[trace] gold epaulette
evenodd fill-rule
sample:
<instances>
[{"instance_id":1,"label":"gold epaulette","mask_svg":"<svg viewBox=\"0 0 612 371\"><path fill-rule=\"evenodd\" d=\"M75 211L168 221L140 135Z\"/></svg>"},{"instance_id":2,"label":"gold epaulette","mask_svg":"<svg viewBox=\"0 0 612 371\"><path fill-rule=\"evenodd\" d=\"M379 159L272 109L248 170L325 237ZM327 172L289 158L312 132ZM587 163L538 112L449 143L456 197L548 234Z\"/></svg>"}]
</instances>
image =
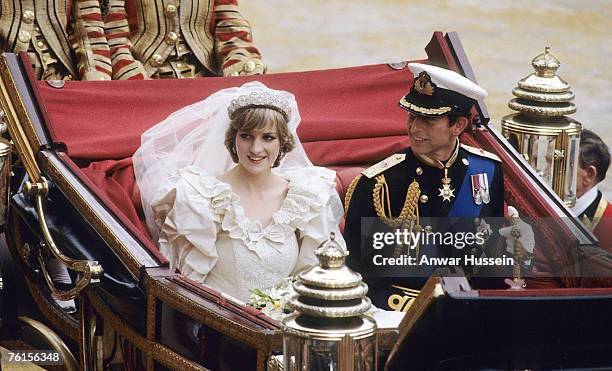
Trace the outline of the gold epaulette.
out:
<instances>
[{"instance_id":1,"label":"gold epaulette","mask_svg":"<svg viewBox=\"0 0 612 371\"><path fill-rule=\"evenodd\" d=\"M482 149L470 146L464 144L460 144L461 147L467 151L473 154L491 159L498 162L501 162L501 160L498 156L493 153L486 151Z\"/></svg>"},{"instance_id":2,"label":"gold epaulette","mask_svg":"<svg viewBox=\"0 0 612 371\"><path fill-rule=\"evenodd\" d=\"M352 196L357 185L362 176L362 174L358 174L351 182L346 192L345 196L344 205L345 213L347 213L349 208L350 202L352 198Z\"/></svg>"},{"instance_id":3,"label":"gold epaulette","mask_svg":"<svg viewBox=\"0 0 612 371\"><path fill-rule=\"evenodd\" d=\"M370 179L384 171L389 169L405 160L405 154L395 154L362 171L363 175Z\"/></svg>"}]
</instances>

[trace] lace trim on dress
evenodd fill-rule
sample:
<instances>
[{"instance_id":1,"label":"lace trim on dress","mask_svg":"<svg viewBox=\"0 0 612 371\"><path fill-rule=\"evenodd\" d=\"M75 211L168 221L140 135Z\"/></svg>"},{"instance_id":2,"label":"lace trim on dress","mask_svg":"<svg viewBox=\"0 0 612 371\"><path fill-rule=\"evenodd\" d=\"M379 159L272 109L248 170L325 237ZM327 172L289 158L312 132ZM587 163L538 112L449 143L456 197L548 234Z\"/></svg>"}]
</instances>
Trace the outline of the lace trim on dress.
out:
<instances>
[{"instance_id":1,"label":"lace trim on dress","mask_svg":"<svg viewBox=\"0 0 612 371\"><path fill-rule=\"evenodd\" d=\"M284 171L284 175L290 180L288 194L280 209L273 217L274 221L280 224L288 224L294 229L305 230L307 224L319 215L320 211L327 203L330 197L330 192L334 191L335 187L335 172L324 168L315 167Z\"/></svg>"},{"instance_id":2,"label":"lace trim on dress","mask_svg":"<svg viewBox=\"0 0 612 371\"><path fill-rule=\"evenodd\" d=\"M264 228L259 221L252 221L246 216L238 195L233 193L230 186L213 176L203 173L195 168L187 168L182 170L181 176L192 185L194 189L205 197L210 199L216 222L220 223L222 229L228 233L231 238L242 240L248 249L261 257L261 251L266 246L270 246L280 251L286 238L297 229L304 230L310 221L317 217L329 198L329 193L335 188L335 172L324 168L312 167L285 171L280 175L286 177L289 181L287 194L280 207L274 214L271 223ZM187 172L196 176L187 176Z\"/></svg>"}]
</instances>

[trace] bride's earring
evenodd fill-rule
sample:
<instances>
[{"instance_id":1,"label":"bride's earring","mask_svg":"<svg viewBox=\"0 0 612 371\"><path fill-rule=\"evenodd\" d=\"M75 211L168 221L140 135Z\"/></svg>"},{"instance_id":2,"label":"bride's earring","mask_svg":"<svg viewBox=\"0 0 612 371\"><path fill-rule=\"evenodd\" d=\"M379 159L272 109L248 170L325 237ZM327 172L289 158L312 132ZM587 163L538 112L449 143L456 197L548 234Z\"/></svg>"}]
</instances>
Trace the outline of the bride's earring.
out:
<instances>
[{"instance_id":1,"label":"bride's earring","mask_svg":"<svg viewBox=\"0 0 612 371\"><path fill-rule=\"evenodd\" d=\"M281 150L274 164L273 163L273 167L278 167L280 165L280 161L284 158L285 154L286 153Z\"/></svg>"},{"instance_id":2,"label":"bride's earring","mask_svg":"<svg viewBox=\"0 0 612 371\"><path fill-rule=\"evenodd\" d=\"M239 161L237 153L236 145L237 144L233 143L230 148L231 156L230 156L232 160L234 163L238 163Z\"/></svg>"}]
</instances>

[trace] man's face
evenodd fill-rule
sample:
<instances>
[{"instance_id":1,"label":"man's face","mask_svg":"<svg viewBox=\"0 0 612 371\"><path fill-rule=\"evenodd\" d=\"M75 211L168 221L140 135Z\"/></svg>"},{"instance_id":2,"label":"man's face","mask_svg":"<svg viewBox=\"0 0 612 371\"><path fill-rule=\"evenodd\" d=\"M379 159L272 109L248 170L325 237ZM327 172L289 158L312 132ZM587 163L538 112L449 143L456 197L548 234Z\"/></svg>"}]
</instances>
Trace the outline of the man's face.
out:
<instances>
[{"instance_id":1,"label":"man's face","mask_svg":"<svg viewBox=\"0 0 612 371\"><path fill-rule=\"evenodd\" d=\"M597 172L596 168L592 165L583 168L579 166L577 167L576 182L576 196L579 198L592 188L597 184Z\"/></svg>"},{"instance_id":2,"label":"man's face","mask_svg":"<svg viewBox=\"0 0 612 371\"><path fill-rule=\"evenodd\" d=\"M584 187L584 178L586 174L586 171L579 166L577 167L576 182L576 194L577 198L581 197L585 192Z\"/></svg>"},{"instance_id":3,"label":"man's face","mask_svg":"<svg viewBox=\"0 0 612 371\"><path fill-rule=\"evenodd\" d=\"M449 126L449 118L446 116L433 118L415 115L410 112L407 122L407 130L413 152L418 155L424 155L442 161L448 160L455 146L456 138L461 131L454 126Z\"/></svg>"}]
</instances>

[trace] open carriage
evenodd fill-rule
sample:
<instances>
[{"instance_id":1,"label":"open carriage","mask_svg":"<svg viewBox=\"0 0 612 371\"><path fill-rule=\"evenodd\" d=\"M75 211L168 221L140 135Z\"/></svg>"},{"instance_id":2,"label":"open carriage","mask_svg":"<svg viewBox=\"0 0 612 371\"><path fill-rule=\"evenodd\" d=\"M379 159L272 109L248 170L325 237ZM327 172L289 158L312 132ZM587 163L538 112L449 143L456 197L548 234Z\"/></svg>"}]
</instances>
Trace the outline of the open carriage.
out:
<instances>
[{"instance_id":1,"label":"open carriage","mask_svg":"<svg viewBox=\"0 0 612 371\"><path fill-rule=\"evenodd\" d=\"M126 369L267 369L270 356L283 351L280 324L258 311L171 271L146 230L130 157L139 146L141 133L181 107L204 98L217 90L257 79L272 88L294 92L303 118L298 133L312 162L338 171L338 189L342 197L354 176L368 166L408 146L404 113L395 105L413 79L405 63L247 77L152 81L74 82L35 81L28 63L13 55L3 55L0 65L2 109L15 150L8 180L10 188L2 258L2 345L19 349L56 349L64 353L65 368L102 369L120 351ZM503 302L545 299L552 297L580 301L595 298L609 308L612 289L589 289L581 287L608 285L612 264L612 258L597 247L597 239L581 224L571 217L566 207L542 182L499 133L488 125L489 118L483 102L478 103L472 127L461 137L464 143L496 153L503 160L507 201L529 218L550 217L555 221L546 223L536 253L538 274L528 284L537 291L473 290L434 280L429 283L443 290L427 292L415 302L403 324L402 341L427 334L428 308L441 297L455 298L458 291L470 293L460 300L493 299ZM427 59L420 61L452 69L474 80L474 75L456 34L436 32L426 47ZM74 272L74 287L59 288L45 267L50 257L56 257ZM58 306L52 296L60 299L77 295L77 314L68 314ZM452 352L441 352L426 359L418 358L425 366L458 355ZM396 345L394 366L399 367L413 354ZM462 349L466 366L473 360L468 354L478 350ZM516 357L520 358L520 344L513 344ZM597 337L600 346L611 346Z\"/></svg>"}]
</instances>

